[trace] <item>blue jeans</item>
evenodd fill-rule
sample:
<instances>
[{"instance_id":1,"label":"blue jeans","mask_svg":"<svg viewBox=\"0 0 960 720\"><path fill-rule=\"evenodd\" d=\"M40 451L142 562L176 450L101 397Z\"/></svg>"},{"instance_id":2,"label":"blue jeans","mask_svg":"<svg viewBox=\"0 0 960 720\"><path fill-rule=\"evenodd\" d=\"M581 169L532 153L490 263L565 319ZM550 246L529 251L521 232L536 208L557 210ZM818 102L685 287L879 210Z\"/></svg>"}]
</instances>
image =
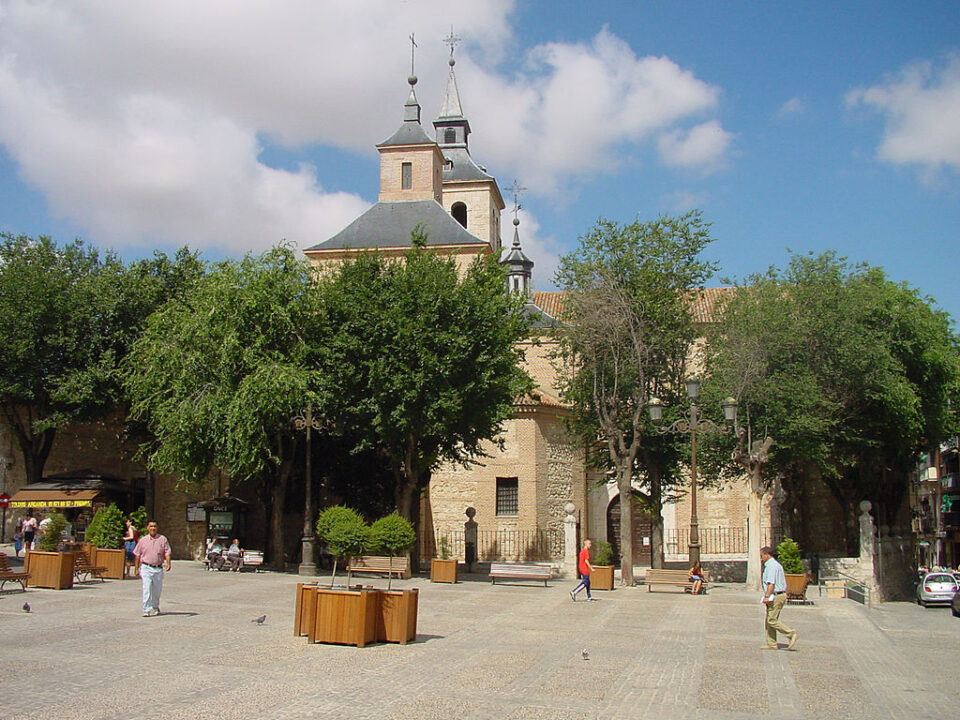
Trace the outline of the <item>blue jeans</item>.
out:
<instances>
[{"instance_id":1,"label":"blue jeans","mask_svg":"<svg viewBox=\"0 0 960 720\"><path fill-rule=\"evenodd\" d=\"M144 613L153 610L159 611L159 605L164 573L163 567L155 568L145 564L140 564L140 572L142 584L142 608Z\"/></svg>"},{"instance_id":2,"label":"blue jeans","mask_svg":"<svg viewBox=\"0 0 960 720\"><path fill-rule=\"evenodd\" d=\"M580 583L577 586L572 592L575 596L581 589L586 589L586 594L588 599L592 597L590 587L590 574L582 574Z\"/></svg>"}]
</instances>

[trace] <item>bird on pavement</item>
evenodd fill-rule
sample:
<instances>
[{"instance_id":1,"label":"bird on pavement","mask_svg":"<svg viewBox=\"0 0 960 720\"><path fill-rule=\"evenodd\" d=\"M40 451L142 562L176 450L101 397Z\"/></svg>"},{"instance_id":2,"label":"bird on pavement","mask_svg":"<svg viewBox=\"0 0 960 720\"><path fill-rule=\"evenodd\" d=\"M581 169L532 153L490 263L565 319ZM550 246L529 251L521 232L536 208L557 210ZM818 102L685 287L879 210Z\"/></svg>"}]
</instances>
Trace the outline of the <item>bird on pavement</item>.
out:
<instances>
[{"instance_id":1,"label":"bird on pavement","mask_svg":"<svg viewBox=\"0 0 960 720\"><path fill-rule=\"evenodd\" d=\"M581 653L584 660L589 660L589 654L588 649L584 648Z\"/></svg>"},{"instance_id":2,"label":"bird on pavement","mask_svg":"<svg viewBox=\"0 0 960 720\"><path fill-rule=\"evenodd\" d=\"M267 616L265 614L251 621L259 625L263 625L265 621Z\"/></svg>"},{"instance_id":3,"label":"bird on pavement","mask_svg":"<svg viewBox=\"0 0 960 720\"><path fill-rule=\"evenodd\" d=\"M31 611L31 607L28 602L25 602L22 607L22 611L28 613L32 612Z\"/></svg>"}]
</instances>

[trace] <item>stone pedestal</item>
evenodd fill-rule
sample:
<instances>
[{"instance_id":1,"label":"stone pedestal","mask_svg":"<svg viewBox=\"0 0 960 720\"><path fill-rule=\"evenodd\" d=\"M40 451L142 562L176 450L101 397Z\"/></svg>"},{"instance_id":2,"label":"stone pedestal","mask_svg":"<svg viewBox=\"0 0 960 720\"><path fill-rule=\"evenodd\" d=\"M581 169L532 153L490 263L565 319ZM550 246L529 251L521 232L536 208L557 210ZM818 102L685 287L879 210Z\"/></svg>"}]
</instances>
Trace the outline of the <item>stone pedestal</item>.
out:
<instances>
[{"instance_id":1,"label":"stone pedestal","mask_svg":"<svg viewBox=\"0 0 960 720\"><path fill-rule=\"evenodd\" d=\"M564 526L564 557L562 570L564 577L576 577L578 549L577 544L577 521L574 515L575 507L574 503L567 503L564 509L567 514L563 520Z\"/></svg>"}]
</instances>

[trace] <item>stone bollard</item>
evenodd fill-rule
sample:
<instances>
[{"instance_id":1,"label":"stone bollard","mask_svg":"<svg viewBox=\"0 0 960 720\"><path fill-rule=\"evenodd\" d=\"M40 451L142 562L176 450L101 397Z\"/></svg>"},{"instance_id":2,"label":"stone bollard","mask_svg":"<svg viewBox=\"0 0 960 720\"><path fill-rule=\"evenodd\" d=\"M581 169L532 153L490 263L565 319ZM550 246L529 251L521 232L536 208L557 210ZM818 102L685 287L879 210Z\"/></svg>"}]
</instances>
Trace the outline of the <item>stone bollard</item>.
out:
<instances>
[{"instance_id":1,"label":"stone bollard","mask_svg":"<svg viewBox=\"0 0 960 720\"><path fill-rule=\"evenodd\" d=\"M568 502L564 508L566 515L563 520L564 526L564 558L562 571L565 577L576 577L578 551L577 544L577 520L573 513L576 508L572 502Z\"/></svg>"}]
</instances>

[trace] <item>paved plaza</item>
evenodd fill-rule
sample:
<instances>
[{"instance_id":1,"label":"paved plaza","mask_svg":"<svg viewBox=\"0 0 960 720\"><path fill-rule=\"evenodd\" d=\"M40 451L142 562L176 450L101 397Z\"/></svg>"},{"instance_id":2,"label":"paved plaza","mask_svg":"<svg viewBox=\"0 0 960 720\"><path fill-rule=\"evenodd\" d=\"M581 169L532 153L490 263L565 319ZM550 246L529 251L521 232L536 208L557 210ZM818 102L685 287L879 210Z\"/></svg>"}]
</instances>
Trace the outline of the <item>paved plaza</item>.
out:
<instances>
[{"instance_id":1,"label":"paved plaza","mask_svg":"<svg viewBox=\"0 0 960 720\"><path fill-rule=\"evenodd\" d=\"M83 718L233 719L342 718L415 719L751 718L943 718L956 716L956 661L960 640L960 622L946 609L924 609L908 603L892 603L870 610L846 600L820 598L812 587L813 606L787 606L782 618L801 633L797 651L764 651L760 598L739 585L717 585L706 597L636 588L596 593L599 603L570 602L571 581L554 581L549 588L533 585L492 585L477 575L455 585L438 585L421 578L393 583L397 587L420 587L419 639L410 645L375 645L362 648L310 644L292 633L296 576L273 573L209 573L198 563L176 561L166 579L159 618L141 618L138 580L83 584L66 591L5 592L0 599L3 684L0 718ZM33 607L29 615L20 610L25 599ZM266 612L263 626L251 621ZM364 581L385 587L385 579Z\"/></svg>"}]
</instances>

